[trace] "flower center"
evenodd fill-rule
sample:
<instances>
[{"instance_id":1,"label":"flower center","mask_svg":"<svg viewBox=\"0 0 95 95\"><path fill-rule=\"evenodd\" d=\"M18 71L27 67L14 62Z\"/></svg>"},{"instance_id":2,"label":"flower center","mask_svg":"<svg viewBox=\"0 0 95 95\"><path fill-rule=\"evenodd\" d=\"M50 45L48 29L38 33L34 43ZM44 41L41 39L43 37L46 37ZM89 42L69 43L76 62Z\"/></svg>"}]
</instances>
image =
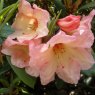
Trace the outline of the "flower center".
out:
<instances>
[{"instance_id":1,"label":"flower center","mask_svg":"<svg viewBox=\"0 0 95 95\"><path fill-rule=\"evenodd\" d=\"M58 55L61 53L64 53L65 51L65 47L64 49L63 44L59 43L60 44L56 44L53 49L54 53Z\"/></svg>"},{"instance_id":2,"label":"flower center","mask_svg":"<svg viewBox=\"0 0 95 95\"><path fill-rule=\"evenodd\" d=\"M36 31L36 30L38 27L38 22L36 18L32 17L29 23L28 29L35 31Z\"/></svg>"}]
</instances>

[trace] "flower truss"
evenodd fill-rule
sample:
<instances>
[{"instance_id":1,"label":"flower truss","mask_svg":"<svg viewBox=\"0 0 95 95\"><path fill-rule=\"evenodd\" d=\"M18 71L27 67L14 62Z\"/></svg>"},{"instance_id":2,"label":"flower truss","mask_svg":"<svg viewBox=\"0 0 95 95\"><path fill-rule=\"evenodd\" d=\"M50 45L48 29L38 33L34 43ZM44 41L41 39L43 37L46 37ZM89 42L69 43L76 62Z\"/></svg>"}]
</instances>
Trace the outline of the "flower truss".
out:
<instances>
[{"instance_id":1,"label":"flower truss","mask_svg":"<svg viewBox=\"0 0 95 95\"><path fill-rule=\"evenodd\" d=\"M57 21L57 25L60 29L51 38L44 42L43 37L44 39L48 37L49 30L47 26L48 21L49 23L50 17L49 12L40 8L36 5L34 4L31 8L31 5L25 0L20 0L19 4L18 13L17 12L16 18L13 24L12 23L12 27L15 31L14 33L8 36L8 37L3 44L2 53L6 54L11 56L11 63L19 68L25 68L25 70L29 75L37 77L40 77L41 83L43 85L45 85L54 80L56 75L61 79L68 83L75 84L77 84L79 79L80 79L80 71L82 70L86 70L92 67L92 66L95 62L95 61L92 55L92 51L91 47L93 44L94 40L94 36L91 30L91 22L95 14L95 10L92 10L88 16L80 16L70 15L64 18L62 18Z\"/></svg>"}]
</instances>

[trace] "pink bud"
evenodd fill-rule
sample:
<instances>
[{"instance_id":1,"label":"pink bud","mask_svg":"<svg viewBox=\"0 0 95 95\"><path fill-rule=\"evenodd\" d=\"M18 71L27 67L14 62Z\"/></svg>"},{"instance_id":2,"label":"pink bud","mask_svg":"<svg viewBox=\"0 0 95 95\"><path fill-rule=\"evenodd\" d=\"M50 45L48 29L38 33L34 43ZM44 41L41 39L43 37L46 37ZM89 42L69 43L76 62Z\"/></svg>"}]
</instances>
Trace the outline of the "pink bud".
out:
<instances>
[{"instance_id":1,"label":"pink bud","mask_svg":"<svg viewBox=\"0 0 95 95\"><path fill-rule=\"evenodd\" d=\"M66 17L58 20L57 24L61 29L62 30L66 32L67 34L71 34L73 30L77 29L80 23L80 20L81 16L70 15Z\"/></svg>"}]
</instances>

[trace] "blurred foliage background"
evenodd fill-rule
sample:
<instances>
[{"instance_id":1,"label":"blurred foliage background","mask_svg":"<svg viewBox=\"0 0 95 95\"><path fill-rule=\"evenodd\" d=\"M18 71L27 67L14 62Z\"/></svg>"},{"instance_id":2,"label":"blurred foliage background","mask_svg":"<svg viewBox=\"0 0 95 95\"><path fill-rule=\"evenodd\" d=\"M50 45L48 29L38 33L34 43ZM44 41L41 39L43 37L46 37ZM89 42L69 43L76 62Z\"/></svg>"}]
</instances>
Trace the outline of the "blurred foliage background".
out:
<instances>
[{"instance_id":1,"label":"blurred foliage background","mask_svg":"<svg viewBox=\"0 0 95 95\"><path fill-rule=\"evenodd\" d=\"M10 66L10 62L9 58L0 53L0 95L95 95L95 65L89 70L81 72L81 78L78 84L77 85L73 85L66 83L61 80L56 76L56 80L53 82L52 82L45 86L42 86L38 77L38 79L32 78L31 80L28 75L24 78L25 73L23 69L21 70L11 65ZM95 0L28 0L31 4L32 5L34 3L41 7L42 8L48 10L51 16L51 20L53 24L56 24L54 20L54 18L55 18L59 19L57 17L61 18L66 16L70 14L80 15L84 14L86 15L93 9L95 9ZM15 18L16 12L17 14L18 1L16 0L0 0L0 50L2 46L2 43L8 35L14 31L15 30L11 29L11 25L13 22ZM95 36L95 17L92 22L92 30ZM93 45L93 49L95 52L95 42ZM61 12L60 17L58 14L61 9ZM95 54L92 55L95 57Z\"/></svg>"}]
</instances>

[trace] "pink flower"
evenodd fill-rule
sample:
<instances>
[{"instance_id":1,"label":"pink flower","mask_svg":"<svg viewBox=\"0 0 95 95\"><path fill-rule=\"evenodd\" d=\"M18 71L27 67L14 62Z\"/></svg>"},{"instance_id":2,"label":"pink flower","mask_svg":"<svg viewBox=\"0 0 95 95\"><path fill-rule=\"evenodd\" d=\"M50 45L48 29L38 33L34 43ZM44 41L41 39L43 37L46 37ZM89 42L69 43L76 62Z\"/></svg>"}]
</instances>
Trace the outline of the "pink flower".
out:
<instances>
[{"instance_id":1,"label":"pink flower","mask_svg":"<svg viewBox=\"0 0 95 95\"><path fill-rule=\"evenodd\" d=\"M60 78L66 82L73 84L76 84L78 81L80 77L80 70L86 70L90 68L95 62L91 53L91 47L93 43L94 39L94 37L91 31L91 21L93 17L95 14L95 10L93 10L88 16L84 17L83 18L78 29L74 30L77 31L71 35L67 35L66 33L61 30L54 36L45 44L43 44L36 46L32 43L29 44L29 54L31 58L30 57L29 67L25 67L26 71L29 75L37 77L40 76L41 82L44 86L45 85L54 80L55 76L55 74L57 74L59 78ZM86 18L88 19L85 19Z\"/></svg>"},{"instance_id":2,"label":"pink flower","mask_svg":"<svg viewBox=\"0 0 95 95\"><path fill-rule=\"evenodd\" d=\"M30 3L29 3L25 0L20 0L19 9L18 7L19 12L18 12L15 20L12 26L12 27L15 31L14 33L9 36L13 39L16 38L20 41L29 40L30 40L30 39L42 37L47 35L49 31L47 27L47 22L49 21L49 17L50 17L48 12L47 11L42 9L38 7L34 3L33 8L31 7Z\"/></svg>"},{"instance_id":3,"label":"pink flower","mask_svg":"<svg viewBox=\"0 0 95 95\"><path fill-rule=\"evenodd\" d=\"M3 46L1 52L7 55L10 55L11 57L11 63L17 67L19 68L23 68L29 66L30 57L29 52L29 43L31 43L35 45L35 46L41 43L41 39L31 40L27 41L29 40L26 40L22 42L18 42L17 40L15 41L13 40L9 37L4 41Z\"/></svg>"},{"instance_id":4,"label":"pink flower","mask_svg":"<svg viewBox=\"0 0 95 95\"><path fill-rule=\"evenodd\" d=\"M72 34L72 31L78 28L80 24L80 20L81 16L78 16L70 15L66 17L58 20L57 23L59 27L60 27L62 31L64 31L68 34Z\"/></svg>"},{"instance_id":5,"label":"pink flower","mask_svg":"<svg viewBox=\"0 0 95 95\"><path fill-rule=\"evenodd\" d=\"M7 55L10 55L11 57L11 63L16 66L20 68L22 68L28 66L30 57L29 54L29 50L28 46L29 48L28 44L24 43L22 43L15 41L8 37L3 44L2 51L1 52Z\"/></svg>"}]
</instances>

